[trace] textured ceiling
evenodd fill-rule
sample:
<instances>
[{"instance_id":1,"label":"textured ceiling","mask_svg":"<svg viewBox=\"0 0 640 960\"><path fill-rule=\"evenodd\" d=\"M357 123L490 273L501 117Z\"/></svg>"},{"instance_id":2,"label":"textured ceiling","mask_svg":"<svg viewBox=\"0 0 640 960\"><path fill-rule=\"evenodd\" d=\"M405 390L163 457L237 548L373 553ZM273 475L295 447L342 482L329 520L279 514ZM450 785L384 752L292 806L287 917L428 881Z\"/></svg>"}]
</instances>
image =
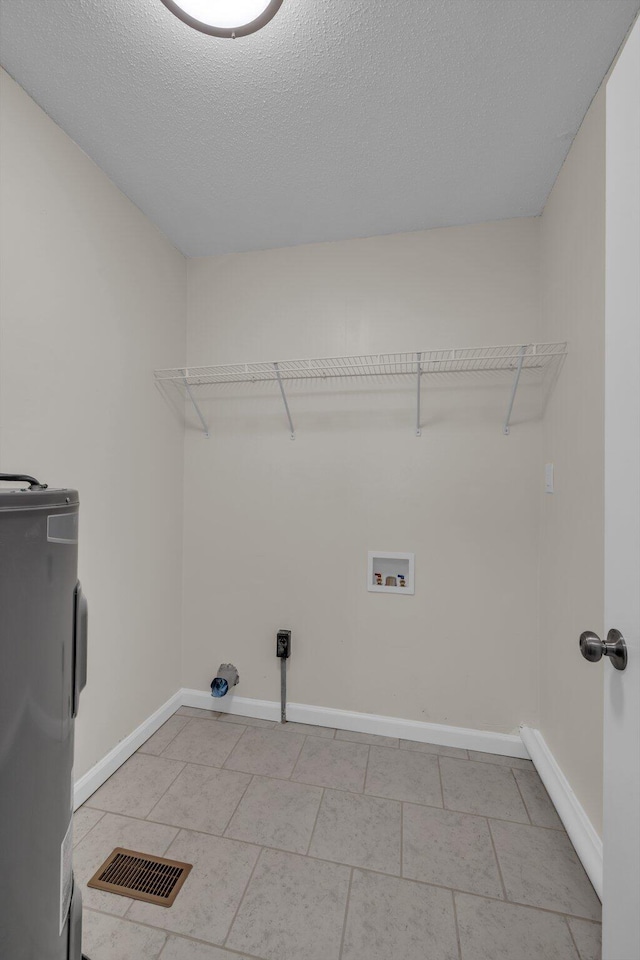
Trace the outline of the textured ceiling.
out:
<instances>
[{"instance_id":1,"label":"textured ceiling","mask_svg":"<svg viewBox=\"0 0 640 960\"><path fill-rule=\"evenodd\" d=\"M285 0L274 20L262 32L237 40L217 39L194 31L173 16L159 0L0 0L0 59L5 68L186 255L204 255L539 214L589 104L640 5L640 0Z\"/></svg>"}]
</instances>

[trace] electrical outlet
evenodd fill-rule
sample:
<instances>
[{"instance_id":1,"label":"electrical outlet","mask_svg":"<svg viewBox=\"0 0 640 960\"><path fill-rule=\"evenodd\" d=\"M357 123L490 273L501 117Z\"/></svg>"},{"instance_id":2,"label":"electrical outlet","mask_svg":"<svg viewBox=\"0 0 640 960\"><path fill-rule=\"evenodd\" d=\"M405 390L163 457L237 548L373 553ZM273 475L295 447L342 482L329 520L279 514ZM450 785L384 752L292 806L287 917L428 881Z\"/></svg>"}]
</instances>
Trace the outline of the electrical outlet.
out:
<instances>
[{"instance_id":1,"label":"electrical outlet","mask_svg":"<svg viewBox=\"0 0 640 960\"><path fill-rule=\"evenodd\" d=\"M291 630L278 630L277 637L276 656L279 658L289 658L291 654Z\"/></svg>"}]
</instances>

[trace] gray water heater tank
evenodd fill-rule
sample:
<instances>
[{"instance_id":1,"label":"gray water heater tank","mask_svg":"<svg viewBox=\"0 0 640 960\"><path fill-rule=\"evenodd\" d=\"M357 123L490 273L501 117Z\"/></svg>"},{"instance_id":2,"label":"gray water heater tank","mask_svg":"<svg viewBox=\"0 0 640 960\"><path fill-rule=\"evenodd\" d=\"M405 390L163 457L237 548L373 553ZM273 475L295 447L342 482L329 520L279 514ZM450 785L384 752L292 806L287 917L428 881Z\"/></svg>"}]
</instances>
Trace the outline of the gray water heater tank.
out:
<instances>
[{"instance_id":1,"label":"gray water heater tank","mask_svg":"<svg viewBox=\"0 0 640 960\"><path fill-rule=\"evenodd\" d=\"M4 960L81 960L81 897L72 875L72 838L74 723L80 692L86 680L87 607L77 577L79 497L75 489L50 490L34 482L28 489L0 489L0 857L0 957Z\"/></svg>"}]
</instances>

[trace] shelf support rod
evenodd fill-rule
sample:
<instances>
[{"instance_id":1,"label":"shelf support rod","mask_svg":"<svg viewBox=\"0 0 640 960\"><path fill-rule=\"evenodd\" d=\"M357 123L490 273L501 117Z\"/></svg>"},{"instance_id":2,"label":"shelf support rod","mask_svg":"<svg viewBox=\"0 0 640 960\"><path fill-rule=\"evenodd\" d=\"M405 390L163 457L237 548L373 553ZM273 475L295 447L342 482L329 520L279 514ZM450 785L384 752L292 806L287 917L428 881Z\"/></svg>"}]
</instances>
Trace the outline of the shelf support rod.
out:
<instances>
[{"instance_id":1,"label":"shelf support rod","mask_svg":"<svg viewBox=\"0 0 640 960\"><path fill-rule=\"evenodd\" d=\"M184 370L184 385L189 398L196 412L204 431L205 438L209 440L209 429L198 404L195 399L187 379L187 370Z\"/></svg>"},{"instance_id":2,"label":"shelf support rod","mask_svg":"<svg viewBox=\"0 0 640 960\"><path fill-rule=\"evenodd\" d=\"M290 429L291 439L295 441L295 432L290 411L279 368L278 361L273 363L274 368L280 389L288 420Z\"/></svg>"},{"instance_id":3,"label":"shelf support rod","mask_svg":"<svg viewBox=\"0 0 640 960\"><path fill-rule=\"evenodd\" d=\"M528 345L523 345L520 350L519 357L511 393L510 399L506 416L503 426L503 435L509 435L510 431L510 421L523 364L524 359Z\"/></svg>"},{"instance_id":4,"label":"shelf support rod","mask_svg":"<svg viewBox=\"0 0 640 960\"><path fill-rule=\"evenodd\" d=\"M421 365L421 352L417 352L417 399L416 422L416 436L420 437L422 433L421 428L421 376L422 372Z\"/></svg>"}]
</instances>

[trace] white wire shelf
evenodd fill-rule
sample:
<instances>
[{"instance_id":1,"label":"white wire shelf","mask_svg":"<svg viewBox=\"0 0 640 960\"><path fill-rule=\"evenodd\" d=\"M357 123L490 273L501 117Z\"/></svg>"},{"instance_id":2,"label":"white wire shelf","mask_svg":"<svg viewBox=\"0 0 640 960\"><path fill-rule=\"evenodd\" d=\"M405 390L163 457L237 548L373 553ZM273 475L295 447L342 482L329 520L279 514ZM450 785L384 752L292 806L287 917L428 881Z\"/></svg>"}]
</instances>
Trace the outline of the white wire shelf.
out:
<instances>
[{"instance_id":1,"label":"white wire shelf","mask_svg":"<svg viewBox=\"0 0 640 960\"><path fill-rule=\"evenodd\" d=\"M286 381L325 380L340 378L378 377L391 378L415 378L417 394L416 434L420 435L420 384L423 376L436 374L513 372L512 390L503 429L505 434L509 434L509 422L522 370L558 369L567 352L567 342L506 345L367 355L229 364L162 369L154 371L155 381L162 386L174 386L193 404L207 437L209 431L196 397L197 388L222 384L251 384L267 382L278 382L287 415L292 438L295 433L284 387Z\"/></svg>"},{"instance_id":2,"label":"white wire shelf","mask_svg":"<svg viewBox=\"0 0 640 960\"><path fill-rule=\"evenodd\" d=\"M364 376L400 376L415 375L420 364L422 373L481 371L516 369L523 348L524 352L523 369L540 368L566 355L566 342L537 344L499 346L342 357L288 360L273 362L260 362L155 370L155 379L161 381L169 381L196 386L229 383L251 383L278 380L278 370L282 381Z\"/></svg>"}]
</instances>

